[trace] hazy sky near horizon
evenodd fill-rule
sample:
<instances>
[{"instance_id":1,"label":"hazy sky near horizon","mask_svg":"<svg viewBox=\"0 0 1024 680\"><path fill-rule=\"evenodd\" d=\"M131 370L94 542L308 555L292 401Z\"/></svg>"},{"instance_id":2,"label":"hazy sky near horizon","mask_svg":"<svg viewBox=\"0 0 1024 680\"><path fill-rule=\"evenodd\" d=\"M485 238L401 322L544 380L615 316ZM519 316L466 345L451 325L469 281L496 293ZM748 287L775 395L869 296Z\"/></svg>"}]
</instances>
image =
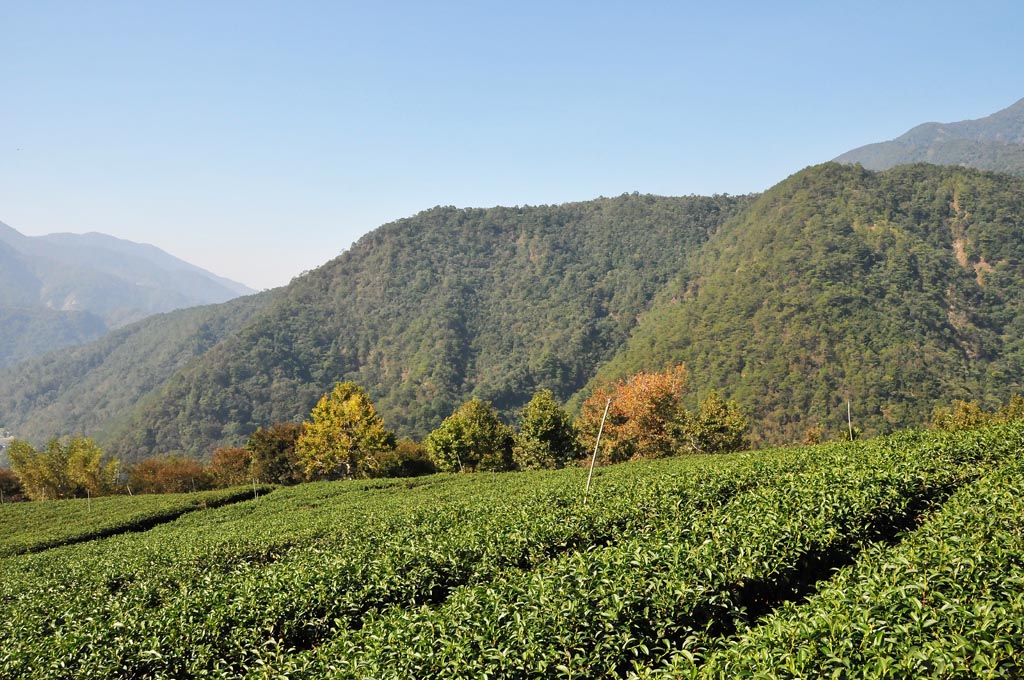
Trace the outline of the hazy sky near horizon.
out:
<instances>
[{"instance_id":1,"label":"hazy sky near horizon","mask_svg":"<svg viewBox=\"0 0 1024 680\"><path fill-rule=\"evenodd\" d=\"M466 207L562 203L635 191L668 195L757 192L795 172L867 143L892 139L918 123L980 118L1024 98L1024 3L1014 2L601 2L331 2L327 1L67 2L0 0L0 220L26 234L97 231L157 246L183 259L256 288L275 287L327 261L374 227L437 205Z\"/></svg>"}]
</instances>

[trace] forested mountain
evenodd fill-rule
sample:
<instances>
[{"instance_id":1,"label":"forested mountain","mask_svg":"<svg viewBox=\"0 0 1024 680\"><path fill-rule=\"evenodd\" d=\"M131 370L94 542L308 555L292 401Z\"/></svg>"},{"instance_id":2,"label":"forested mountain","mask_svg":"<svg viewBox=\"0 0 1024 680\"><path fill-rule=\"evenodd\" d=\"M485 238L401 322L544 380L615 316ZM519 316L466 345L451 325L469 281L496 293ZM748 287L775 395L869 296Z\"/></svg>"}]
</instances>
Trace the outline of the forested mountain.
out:
<instances>
[{"instance_id":1,"label":"forested mountain","mask_svg":"<svg viewBox=\"0 0 1024 680\"><path fill-rule=\"evenodd\" d=\"M924 162L942 165L957 165L1024 175L1024 98L1011 106L984 118L951 123L924 123L891 141L866 145L843 154L834 160L844 163L859 163L868 169L882 170L905 164Z\"/></svg>"},{"instance_id":2,"label":"forested mountain","mask_svg":"<svg viewBox=\"0 0 1024 680\"><path fill-rule=\"evenodd\" d=\"M6 403L0 400L0 421L20 435L44 439L46 427L97 434L113 453L128 459L175 450L207 456L215 445L241 442L255 427L303 417L336 380L353 380L366 387L390 426L403 433L422 437L471 394L492 401L508 415L526 403L537 388L548 387L565 400L589 380L598 364L610 358L623 343L653 296L679 269L687 253L698 248L726 219L736 214L751 199L727 196L670 198L626 194L617 198L556 206L482 209L436 208L380 228L360 240L349 251L284 288L246 326L179 371L167 383L141 400L128 418L115 423L84 415L72 425L63 414L69 403L54 404L44 415L37 407L11 409L11 404L32 404L34 365L25 366ZM119 374L121 360L109 352L92 362L54 359L52 373L82 376L64 381L69 385Z\"/></svg>"},{"instance_id":3,"label":"forested mountain","mask_svg":"<svg viewBox=\"0 0 1024 680\"><path fill-rule=\"evenodd\" d=\"M221 278L174 257L152 246L134 243L99 234L52 234L45 236L29 237L0 222L0 367L56 349L98 338L107 331L153 314L191 306L220 302L253 292L244 286Z\"/></svg>"},{"instance_id":4,"label":"forested mountain","mask_svg":"<svg viewBox=\"0 0 1024 680\"><path fill-rule=\"evenodd\" d=\"M302 418L335 381L352 380L366 388L390 428L420 438L470 396L492 401L508 418L541 387L576 403L599 381L684 361L690 367L693 402L715 388L750 411L753 442L799 441L809 426L822 424L835 436L845 427L846 401L852 402L855 425L869 434L924 422L934 407L960 397L996 406L1024 384L1024 180L991 172L920 164L879 172L832 163L805 169L758 197L667 198L636 195L556 206L479 209L436 208L382 227L364 237L346 253L267 296L146 321L87 347L1 374L0 424L37 441L70 431L96 435L111 453L128 460L172 451L207 457L216 446L239 443L258 426Z\"/></svg>"},{"instance_id":5,"label":"forested mountain","mask_svg":"<svg viewBox=\"0 0 1024 680\"><path fill-rule=\"evenodd\" d=\"M20 307L0 306L0 367L13 365L50 351L73 345L80 345L100 337L107 332L107 327L101 318L88 312L61 312L33 306Z\"/></svg>"},{"instance_id":6,"label":"forested mountain","mask_svg":"<svg viewBox=\"0 0 1024 680\"><path fill-rule=\"evenodd\" d=\"M225 338L235 333L277 293L270 291L221 304L190 308L153 316L111 332L101 339L85 346L72 348L0 371L0 427L14 430L19 437L41 442L54 436L90 433L101 438L132 413L141 398L163 385L171 376Z\"/></svg>"},{"instance_id":7,"label":"forested mountain","mask_svg":"<svg viewBox=\"0 0 1024 680\"><path fill-rule=\"evenodd\" d=\"M875 173L859 167L827 164L799 172L759 197L741 216L724 226L688 264L685 271L660 293L624 350L600 372L603 379L680 361L688 364L697 395L718 387L753 413L755 441L799 441L807 427L821 422L837 435L845 425L847 400L851 401L856 425L871 433L922 423L935 405L948 404L953 398L976 399L992 405L1021 390L1024 367L1024 181L1006 175L921 164Z\"/></svg>"}]
</instances>

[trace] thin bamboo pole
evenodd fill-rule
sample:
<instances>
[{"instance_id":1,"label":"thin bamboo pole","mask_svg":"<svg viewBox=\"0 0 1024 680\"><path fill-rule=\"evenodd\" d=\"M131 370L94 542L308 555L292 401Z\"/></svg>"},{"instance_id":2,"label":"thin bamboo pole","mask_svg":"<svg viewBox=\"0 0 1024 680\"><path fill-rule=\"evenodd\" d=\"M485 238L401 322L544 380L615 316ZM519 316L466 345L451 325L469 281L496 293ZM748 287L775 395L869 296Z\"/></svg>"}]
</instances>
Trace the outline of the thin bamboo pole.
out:
<instances>
[{"instance_id":1,"label":"thin bamboo pole","mask_svg":"<svg viewBox=\"0 0 1024 680\"><path fill-rule=\"evenodd\" d=\"M852 416L851 403L852 402L848 401L848 419L849 435L850 441L854 441L854 437L852 425Z\"/></svg>"},{"instance_id":2,"label":"thin bamboo pole","mask_svg":"<svg viewBox=\"0 0 1024 680\"><path fill-rule=\"evenodd\" d=\"M600 441L608 412L610 407L611 397L609 397L606 403L606 407L604 411L598 433L592 458L583 500L583 504L586 504L590 489Z\"/></svg>"}]
</instances>

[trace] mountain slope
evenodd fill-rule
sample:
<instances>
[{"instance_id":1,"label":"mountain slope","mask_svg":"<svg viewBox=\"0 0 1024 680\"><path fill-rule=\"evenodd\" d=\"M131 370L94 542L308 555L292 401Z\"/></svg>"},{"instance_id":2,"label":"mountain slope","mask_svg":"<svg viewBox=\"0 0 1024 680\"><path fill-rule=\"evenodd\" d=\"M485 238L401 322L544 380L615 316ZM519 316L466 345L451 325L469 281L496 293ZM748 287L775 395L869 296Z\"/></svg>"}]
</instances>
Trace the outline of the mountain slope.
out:
<instances>
[{"instance_id":1,"label":"mountain slope","mask_svg":"<svg viewBox=\"0 0 1024 680\"><path fill-rule=\"evenodd\" d=\"M142 397L163 385L173 374L229 336L235 333L274 296L274 291L238 298L224 304L190 308L153 316L112 332L96 342L26 362L0 372L0 424L22 437L41 443L50 437L86 433L103 438L105 429L115 428L119 420L129 415Z\"/></svg>"},{"instance_id":2,"label":"mountain slope","mask_svg":"<svg viewBox=\"0 0 1024 680\"><path fill-rule=\"evenodd\" d=\"M39 356L43 353L89 342L98 338L107 332L107 326L101 318L89 312L61 312L35 306L18 307L10 306L0 306L0 367L10 366Z\"/></svg>"},{"instance_id":3,"label":"mountain slope","mask_svg":"<svg viewBox=\"0 0 1024 680\"><path fill-rule=\"evenodd\" d=\"M953 123L927 123L916 127L894 140L863 146L845 153L834 160L843 163L859 163L868 169L883 170L903 164L922 162L944 165L957 165L1024 175L1024 98L1009 107L984 118Z\"/></svg>"},{"instance_id":4,"label":"mountain slope","mask_svg":"<svg viewBox=\"0 0 1024 680\"><path fill-rule=\"evenodd\" d=\"M625 339L655 292L676 273L686 253L695 248L750 199L730 197L667 198L631 195L558 206L481 209L436 208L382 227L360 240L346 253L289 285L249 326L176 375L157 393L152 394L109 442L111 451L128 459L168 450L206 456L215 445L239 442L258 426L302 417L336 380L354 380L366 387L389 425L404 434L424 436L469 395L491 400L507 414L526 403L535 389L547 386L564 399L584 385L598 363L610 357Z\"/></svg>"},{"instance_id":5,"label":"mountain slope","mask_svg":"<svg viewBox=\"0 0 1024 680\"><path fill-rule=\"evenodd\" d=\"M858 167L827 164L799 172L759 197L744 214L724 226L690 262L685 272L660 294L624 349L601 372L601 380L682 360L690 366L696 396L718 387L741 402L754 416L754 439L771 442L800 440L806 427L823 422L837 435L844 425L847 400L851 401L856 425L872 433L921 423L935 406L959 398L997 402L1020 390L1024 375L1024 181L1009 176L964 169L913 164L877 174Z\"/></svg>"}]
</instances>

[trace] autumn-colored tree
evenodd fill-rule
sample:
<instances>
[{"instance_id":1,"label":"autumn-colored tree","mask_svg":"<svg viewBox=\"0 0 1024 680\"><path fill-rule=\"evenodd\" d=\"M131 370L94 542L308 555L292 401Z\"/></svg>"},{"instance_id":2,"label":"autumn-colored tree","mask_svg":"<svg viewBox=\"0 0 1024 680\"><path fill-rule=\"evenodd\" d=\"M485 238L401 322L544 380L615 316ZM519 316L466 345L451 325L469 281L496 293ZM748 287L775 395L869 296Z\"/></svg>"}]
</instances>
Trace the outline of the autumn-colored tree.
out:
<instances>
[{"instance_id":1,"label":"autumn-colored tree","mask_svg":"<svg viewBox=\"0 0 1024 680\"><path fill-rule=\"evenodd\" d=\"M814 424L806 429L802 442L802 444L807 446L819 444L825 441L827 435L824 427L819 424Z\"/></svg>"},{"instance_id":2,"label":"autumn-colored tree","mask_svg":"<svg viewBox=\"0 0 1024 680\"><path fill-rule=\"evenodd\" d=\"M954 431L982 427L990 424L1010 422L1024 418L1024 397L1017 395L1013 395L1010 400L996 411L992 412L984 410L978 403L972 401L954 400L951 407L941 407L934 409L931 422L932 428L948 431Z\"/></svg>"},{"instance_id":3,"label":"autumn-colored tree","mask_svg":"<svg viewBox=\"0 0 1024 680\"><path fill-rule=\"evenodd\" d=\"M247 448L219 448L215 450L208 471L212 475L215 485L220 488L242 485L251 480L250 471L251 456Z\"/></svg>"},{"instance_id":4,"label":"autumn-colored tree","mask_svg":"<svg viewBox=\"0 0 1024 680\"><path fill-rule=\"evenodd\" d=\"M477 399L473 399L463 404L436 429L429 434L423 444L439 470L452 471L507 471L513 468L512 448L513 444L513 430L502 422L497 412L490 403Z\"/></svg>"},{"instance_id":5,"label":"autumn-colored tree","mask_svg":"<svg viewBox=\"0 0 1024 680\"><path fill-rule=\"evenodd\" d=\"M335 385L331 393L325 394L313 409L301 435L297 439L295 451L308 479L333 479L351 477L366 473L374 467L376 457L395 448L395 437L384 426L365 390L354 382L343 382Z\"/></svg>"},{"instance_id":6,"label":"autumn-colored tree","mask_svg":"<svg viewBox=\"0 0 1024 680\"><path fill-rule=\"evenodd\" d=\"M112 460L105 462L103 452L92 440L84 437L74 437L66 442L56 439L50 440L44 450L37 450L25 441L13 440L8 449L8 458L26 493L33 500L68 498L87 495L98 496L112 493L116 490L119 471L119 461Z\"/></svg>"},{"instance_id":7,"label":"autumn-colored tree","mask_svg":"<svg viewBox=\"0 0 1024 680\"><path fill-rule=\"evenodd\" d=\"M535 393L522 412L520 430L516 435L513 453L514 462L520 470L561 468L580 455L581 448L575 427L566 412L555 400L552 391L544 389Z\"/></svg>"},{"instance_id":8,"label":"autumn-colored tree","mask_svg":"<svg viewBox=\"0 0 1024 680\"><path fill-rule=\"evenodd\" d=\"M246 445L251 457L250 476L260 482L291 485L304 481L304 473L295 452L296 443L302 432L302 426L291 423L279 423L267 428L260 428L249 437Z\"/></svg>"},{"instance_id":9,"label":"autumn-colored tree","mask_svg":"<svg viewBox=\"0 0 1024 680\"><path fill-rule=\"evenodd\" d=\"M132 493L140 494L149 493L181 493L211 489L215 487L212 473L199 462L193 459L175 457L163 458L154 458L143 459L133 467L129 473L128 486Z\"/></svg>"},{"instance_id":10,"label":"autumn-colored tree","mask_svg":"<svg viewBox=\"0 0 1024 680\"><path fill-rule=\"evenodd\" d=\"M604 464L639 458L653 458L672 454L677 446L673 429L679 413L681 400L688 386L688 372L685 365L668 366L662 373L639 372L626 380L621 379L613 385L598 387L584 403L577 424L583 446L593 451L606 405L611 399L598 453L599 460Z\"/></svg>"},{"instance_id":11,"label":"autumn-colored tree","mask_svg":"<svg viewBox=\"0 0 1024 680\"><path fill-rule=\"evenodd\" d=\"M1011 422L1024 419L1024 398L1020 395L1016 394L1011 397L1008 403L1001 407L997 416L1001 422Z\"/></svg>"},{"instance_id":12,"label":"autumn-colored tree","mask_svg":"<svg viewBox=\"0 0 1024 680\"><path fill-rule=\"evenodd\" d=\"M746 444L745 435L748 428L748 422L746 416L735 401L725 400L713 390L701 403L696 413L680 410L675 427L675 437L684 450L696 453L711 453L737 451L743 449Z\"/></svg>"},{"instance_id":13,"label":"autumn-colored tree","mask_svg":"<svg viewBox=\"0 0 1024 680\"><path fill-rule=\"evenodd\" d=\"M932 418L932 427L939 430L952 431L981 427L993 421L993 414L984 411L977 403L960 400L954 400L951 407L941 407L934 410Z\"/></svg>"}]
</instances>

